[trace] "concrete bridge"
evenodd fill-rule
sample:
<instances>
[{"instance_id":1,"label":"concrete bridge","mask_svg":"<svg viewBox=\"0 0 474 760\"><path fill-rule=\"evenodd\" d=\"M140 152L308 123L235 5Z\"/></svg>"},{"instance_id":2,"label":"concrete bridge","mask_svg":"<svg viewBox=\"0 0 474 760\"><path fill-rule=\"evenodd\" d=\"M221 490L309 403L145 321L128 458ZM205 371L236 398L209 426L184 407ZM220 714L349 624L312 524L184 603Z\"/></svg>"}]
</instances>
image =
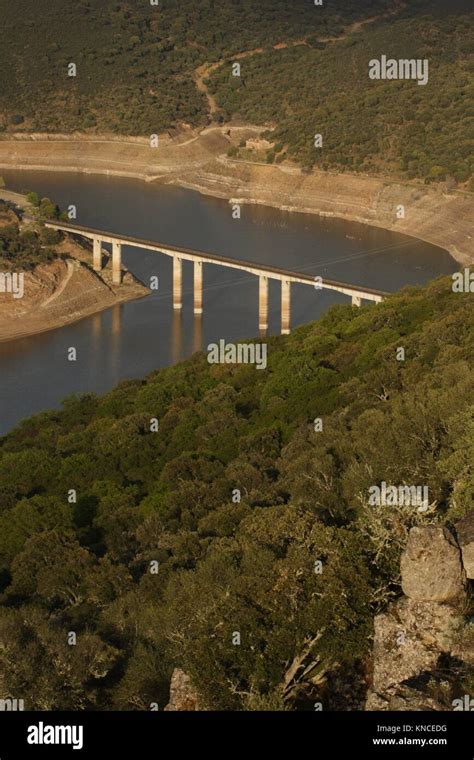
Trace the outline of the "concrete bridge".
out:
<instances>
[{"instance_id":1,"label":"concrete bridge","mask_svg":"<svg viewBox=\"0 0 474 760\"><path fill-rule=\"evenodd\" d=\"M94 270L99 272L102 268L102 243L112 244L112 269L113 283L119 286L121 282L121 261L122 245L160 252L172 257L173 261L173 308L179 311L182 307L182 262L186 260L194 263L194 311L196 315L202 314L203 304L202 292L203 288L203 265L207 263L248 272L259 278L259 328L262 332L268 330L268 283L270 279L281 281L281 334L289 334L291 319L291 283L297 283L309 285L316 289L327 289L336 291L351 297L353 305L360 306L363 299L379 303L389 294L382 291L320 278L276 267L221 256L205 252L108 232L65 222L47 221L45 227L80 236L92 240Z\"/></svg>"}]
</instances>

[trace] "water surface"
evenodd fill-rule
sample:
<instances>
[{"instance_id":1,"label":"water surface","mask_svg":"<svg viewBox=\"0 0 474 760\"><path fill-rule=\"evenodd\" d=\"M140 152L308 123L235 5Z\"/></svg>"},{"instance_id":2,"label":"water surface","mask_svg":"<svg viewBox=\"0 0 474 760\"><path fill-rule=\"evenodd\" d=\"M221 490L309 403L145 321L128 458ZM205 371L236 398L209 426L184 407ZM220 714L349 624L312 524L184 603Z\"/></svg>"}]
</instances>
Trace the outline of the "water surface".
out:
<instances>
[{"instance_id":1,"label":"water surface","mask_svg":"<svg viewBox=\"0 0 474 760\"><path fill-rule=\"evenodd\" d=\"M446 251L413 238L364 225L310 215L286 212L262 206L242 206L241 220L233 219L230 203L178 188L132 180L80 174L1 170L8 188L17 191L34 190L51 198L63 209L76 205L78 224L267 264L393 292L408 284L422 284L441 274L449 274L459 268ZM61 399L73 393L91 391L103 393L123 379L141 377L159 367L167 366L220 339L235 340L258 335L258 279L252 275L211 265L204 265L204 313L202 319L194 318L192 306L192 263L183 262L184 292L182 316L172 312L172 261L166 255L123 247L123 263L147 285L155 274L159 277L160 289L145 299L121 305L63 328L0 345L0 435L6 432L27 415L60 405ZM292 327L316 319L333 304L348 302L347 297L331 291L318 291L303 285L292 285ZM278 334L280 327L279 286L270 281L269 306L269 334ZM73 345L77 350L78 361L67 361L67 349Z\"/></svg>"}]
</instances>

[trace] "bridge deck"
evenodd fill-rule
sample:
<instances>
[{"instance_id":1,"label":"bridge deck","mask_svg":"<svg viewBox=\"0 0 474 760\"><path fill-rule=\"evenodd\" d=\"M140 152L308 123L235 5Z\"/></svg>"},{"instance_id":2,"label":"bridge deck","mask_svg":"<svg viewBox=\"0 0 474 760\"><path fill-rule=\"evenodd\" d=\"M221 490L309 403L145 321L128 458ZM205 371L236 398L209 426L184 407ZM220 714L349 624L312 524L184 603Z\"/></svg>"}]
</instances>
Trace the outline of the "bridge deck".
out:
<instances>
[{"instance_id":1,"label":"bridge deck","mask_svg":"<svg viewBox=\"0 0 474 760\"><path fill-rule=\"evenodd\" d=\"M278 267L225 257L212 253L172 245L125 235L113 233L88 227L62 222L47 221L44 226L54 229L91 238L97 238L104 242L111 243L115 242L121 244L160 252L188 260L215 264L250 272L257 275L265 276L271 279L285 280L291 282L315 285L315 275L308 275ZM379 301L388 296L388 292L357 285L322 278L322 288L327 288L353 296L357 296L365 299Z\"/></svg>"}]
</instances>

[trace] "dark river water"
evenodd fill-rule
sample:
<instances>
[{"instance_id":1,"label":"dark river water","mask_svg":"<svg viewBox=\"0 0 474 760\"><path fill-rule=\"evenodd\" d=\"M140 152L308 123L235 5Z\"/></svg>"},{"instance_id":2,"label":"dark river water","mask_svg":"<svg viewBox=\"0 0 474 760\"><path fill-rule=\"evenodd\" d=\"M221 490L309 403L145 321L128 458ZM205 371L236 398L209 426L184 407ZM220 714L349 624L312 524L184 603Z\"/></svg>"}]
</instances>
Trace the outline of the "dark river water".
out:
<instances>
[{"instance_id":1,"label":"dark river water","mask_svg":"<svg viewBox=\"0 0 474 760\"><path fill-rule=\"evenodd\" d=\"M275 265L350 283L394 292L407 284L421 284L441 274L449 274L459 268L446 251L405 236L358 224L281 211L261 206L242 206L241 220L233 219L230 203L181 189L141 181L75 174L2 171L8 188L17 191L34 190L51 198L64 209L73 203L77 209L77 223L115 232L208 251L226 256ZM147 298L112 308L67 327L0 345L0 435L5 433L24 418L38 411L59 406L62 399L72 393L91 391L103 393L123 379L141 377L154 369L172 364L219 339L234 340L258 336L258 280L252 275L211 265L204 265L204 311L202 319L194 318L192 306L192 263L183 262L183 315L172 314L172 262L165 254L123 248L123 263L148 286L152 276L159 276L160 289ZM292 327L318 318L331 304L348 302L347 296L302 285L292 285ZM276 334L280 331L279 284L270 282L269 307L269 334ZM67 361L67 348L77 348L78 361Z\"/></svg>"}]
</instances>

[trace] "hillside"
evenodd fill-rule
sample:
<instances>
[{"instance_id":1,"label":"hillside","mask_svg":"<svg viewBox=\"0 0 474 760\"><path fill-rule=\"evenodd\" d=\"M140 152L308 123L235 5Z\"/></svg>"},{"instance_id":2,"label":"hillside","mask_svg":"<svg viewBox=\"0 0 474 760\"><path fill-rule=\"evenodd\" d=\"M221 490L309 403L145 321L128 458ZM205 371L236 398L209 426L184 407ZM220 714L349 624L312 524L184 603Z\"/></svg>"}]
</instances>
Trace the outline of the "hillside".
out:
<instances>
[{"instance_id":1,"label":"hillside","mask_svg":"<svg viewBox=\"0 0 474 760\"><path fill-rule=\"evenodd\" d=\"M241 77L231 76L230 62L211 73L210 88L227 118L236 116L255 124L273 124L276 128L268 134L277 147L268 152L267 159L280 161L287 155L309 169L313 167L420 178L432 182L452 177L459 183L467 182L472 173L474 126L471 109L474 98L472 67L471 3L460 0L446 3L441 0L412 0L399 5L398 14L383 18L335 41L306 37L306 44L258 53L242 61ZM383 55L390 59L420 59L429 61L429 77L426 85L419 87L415 81L373 81L368 77L369 61ZM314 147L315 133L322 134L323 148Z\"/></svg>"},{"instance_id":2,"label":"hillside","mask_svg":"<svg viewBox=\"0 0 474 760\"><path fill-rule=\"evenodd\" d=\"M474 332L471 295L454 293L449 279L439 279L423 289L407 289L376 307L335 306L318 322L301 327L288 337L268 339L268 369L259 372L253 366L208 365L205 353L139 381L124 382L102 398L90 395L65 399L62 411L46 412L26 421L0 441L0 660L4 693L22 695L29 709L150 709L150 704L166 705L172 671L179 666L190 676L205 705L222 709L309 708L319 699L326 709L360 709L371 680L369 665L374 619L400 592L399 561L411 527L431 523L450 524L473 508ZM370 506L368 489L382 483L428 486L430 508ZM450 710L453 697L473 692L468 673L459 668L444 672L438 699ZM397 361L398 348L405 348L405 361Z\"/></svg>"},{"instance_id":3,"label":"hillside","mask_svg":"<svg viewBox=\"0 0 474 760\"><path fill-rule=\"evenodd\" d=\"M14 8L5 3L2 9L3 44L0 54L2 108L6 125L35 130L74 130L92 127L128 134L152 134L183 120L197 126L207 122L206 99L195 86L193 72L203 63L220 59L225 55L279 41L283 35L295 40L312 28L337 36L344 23L385 8L390 0L369 0L363 9L354 9L351 0L343 0L320 14L305 0L298 0L290 5L284 0L239 0L165 0L157 6L113 0L21 0ZM77 77L68 77L67 67L70 62L77 64Z\"/></svg>"},{"instance_id":4,"label":"hillside","mask_svg":"<svg viewBox=\"0 0 474 760\"><path fill-rule=\"evenodd\" d=\"M0 199L0 266L3 271L23 270L30 271L39 265L49 263L59 256L54 250L54 244L58 242L58 237L45 229L41 229L40 233L20 229L19 219L11 204L7 203Z\"/></svg>"},{"instance_id":5,"label":"hillside","mask_svg":"<svg viewBox=\"0 0 474 760\"><path fill-rule=\"evenodd\" d=\"M42 199L40 208L29 205L29 213L38 215L37 220L22 224L9 205L0 199L0 303L0 342L38 333L66 325L115 305L147 295L150 291L129 272L124 272L123 282L119 289L113 286L111 265L108 260L100 275L92 270L92 252L71 239L44 227L41 222L42 214L45 210L58 216L60 210L47 199ZM27 205L23 196L19 196L23 205Z\"/></svg>"},{"instance_id":6,"label":"hillside","mask_svg":"<svg viewBox=\"0 0 474 760\"><path fill-rule=\"evenodd\" d=\"M264 154L264 161L297 160L302 166L396 175L433 181L449 179L464 186L472 174L472 121L468 104L472 104L472 83L469 79L470 27L469 0L407 0L366 0L362 5L346 0L315 6L305 0L238 0L166 0L157 6L105 0L25 0L2 7L3 44L0 50L0 127L7 136L13 132L78 132L147 136L187 124L198 130L213 122L244 121L269 127L273 147ZM426 87L413 82L373 81L368 78L368 60L381 55L429 59L430 77ZM238 60L242 68L240 77L231 76L231 64ZM314 133L323 134L324 149L314 147ZM70 62L76 65L76 76L67 76ZM242 157L255 159L242 145Z\"/></svg>"}]
</instances>

